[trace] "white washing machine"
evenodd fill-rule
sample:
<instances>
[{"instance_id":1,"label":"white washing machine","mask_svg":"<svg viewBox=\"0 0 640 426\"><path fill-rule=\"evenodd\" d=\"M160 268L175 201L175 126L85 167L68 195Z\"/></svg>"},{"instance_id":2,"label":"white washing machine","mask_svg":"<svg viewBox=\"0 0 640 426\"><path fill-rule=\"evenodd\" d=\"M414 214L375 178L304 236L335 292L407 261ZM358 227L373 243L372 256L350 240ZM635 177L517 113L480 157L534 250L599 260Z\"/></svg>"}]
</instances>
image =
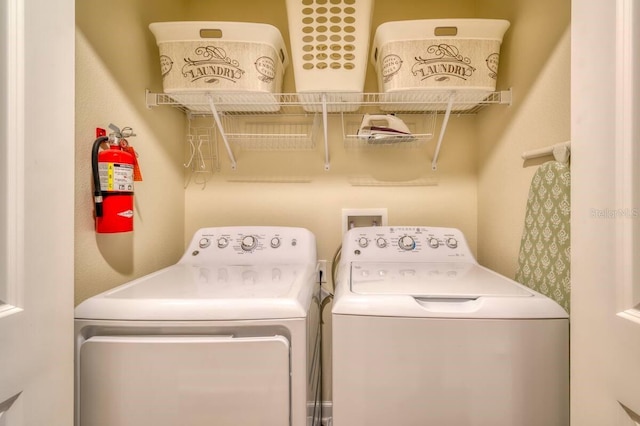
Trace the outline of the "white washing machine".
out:
<instances>
[{"instance_id":1,"label":"white washing machine","mask_svg":"<svg viewBox=\"0 0 640 426\"><path fill-rule=\"evenodd\" d=\"M428 227L376 227L351 229L344 238L332 313L333 325L333 426L569 426L569 325L567 313L551 299L477 264L461 232L455 229Z\"/></svg>"},{"instance_id":2,"label":"white washing machine","mask_svg":"<svg viewBox=\"0 0 640 426\"><path fill-rule=\"evenodd\" d=\"M199 229L178 263L86 300L76 308L76 426L174 426L178 425L201 426L295 426L320 425L319 386L320 375L319 292L315 236L305 229L281 227L224 227Z\"/></svg>"}]
</instances>

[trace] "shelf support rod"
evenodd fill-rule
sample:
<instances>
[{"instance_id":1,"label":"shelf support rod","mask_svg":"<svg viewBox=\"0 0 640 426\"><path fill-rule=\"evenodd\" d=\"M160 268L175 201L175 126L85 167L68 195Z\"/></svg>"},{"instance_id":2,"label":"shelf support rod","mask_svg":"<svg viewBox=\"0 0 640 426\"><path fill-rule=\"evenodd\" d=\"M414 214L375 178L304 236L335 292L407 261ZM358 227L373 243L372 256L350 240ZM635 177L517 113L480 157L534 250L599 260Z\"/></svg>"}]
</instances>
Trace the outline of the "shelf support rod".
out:
<instances>
[{"instance_id":1,"label":"shelf support rod","mask_svg":"<svg viewBox=\"0 0 640 426\"><path fill-rule=\"evenodd\" d=\"M448 123L450 116L455 95L455 92L451 92L449 96L449 100L448 101L447 106L441 127L439 136L431 166L433 171L437 171L437 163L441 146Z\"/></svg>"},{"instance_id":2,"label":"shelf support rod","mask_svg":"<svg viewBox=\"0 0 640 426\"><path fill-rule=\"evenodd\" d=\"M324 140L325 154L325 162L324 167L325 171L330 170L329 149L328 140L328 120L327 101L327 97L326 93L322 93L322 107L323 129Z\"/></svg>"},{"instance_id":3,"label":"shelf support rod","mask_svg":"<svg viewBox=\"0 0 640 426\"><path fill-rule=\"evenodd\" d=\"M235 171L237 167L237 163L228 141L217 110L214 102L212 96L207 96L210 108L218 129L220 133L224 143L229 159L231 163L231 169Z\"/></svg>"}]
</instances>

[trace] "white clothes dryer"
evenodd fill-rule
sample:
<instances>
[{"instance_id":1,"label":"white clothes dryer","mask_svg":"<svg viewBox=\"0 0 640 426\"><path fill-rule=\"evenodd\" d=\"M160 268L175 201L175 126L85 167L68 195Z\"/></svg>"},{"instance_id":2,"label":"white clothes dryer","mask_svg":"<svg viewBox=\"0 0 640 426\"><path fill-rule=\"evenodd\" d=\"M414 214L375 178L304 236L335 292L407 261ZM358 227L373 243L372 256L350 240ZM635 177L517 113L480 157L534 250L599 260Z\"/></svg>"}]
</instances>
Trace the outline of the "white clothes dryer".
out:
<instances>
[{"instance_id":1,"label":"white clothes dryer","mask_svg":"<svg viewBox=\"0 0 640 426\"><path fill-rule=\"evenodd\" d=\"M223 227L199 229L178 263L86 300L75 310L76 354L76 426L173 426L178 425L201 426L295 426L320 425L319 386L320 377L319 288L315 237L306 229L281 227Z\"/></svg>"},{"instance_id":2,"label":"white clothes dryer","mask_svg":"<svg viewBox=\"0 0 640 426\"><path fill-rule=\"evenodd\" d=\"M567 313L553 300L477 264L462 233L458 229L429 227L374 227L353 229L345 234L336 282L336 292L332 310L333 426L426 426L567 426L569 422L569 326Z\"/></svg>"}]
</instances>

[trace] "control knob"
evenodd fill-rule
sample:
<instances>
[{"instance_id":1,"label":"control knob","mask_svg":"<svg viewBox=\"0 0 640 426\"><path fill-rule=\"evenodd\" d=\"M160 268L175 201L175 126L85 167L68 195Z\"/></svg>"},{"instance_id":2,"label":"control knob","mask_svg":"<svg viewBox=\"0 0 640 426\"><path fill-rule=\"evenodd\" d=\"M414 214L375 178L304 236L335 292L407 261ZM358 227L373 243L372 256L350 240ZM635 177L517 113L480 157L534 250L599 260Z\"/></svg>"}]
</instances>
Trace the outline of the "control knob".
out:
<instances>
[{"instance_id":1,"label":"control knob","mask_svg":"<svg viewBox=\"0 0 640 426\"><path fill-rule=\"evenodd\" d=\"M277 248L281 245L281 241L279 237L273 237L270 242L271 247L273 248Z\"/></svg>"},{"instance_id":2,"label":"control knob","mask_svg":"<svg viewBox=\"0 0 640 426\"><path fill-rule=\"evenodd\" d=\"M432 248L438 248L439 246L439 242L436 237L431 237L428 241L429 246Z\"/></svg>"},{"instance_id":3,"label":"control knob","mask_svg":"<svg viewBox=\"0 0 640 426\"><path fill-rule=\"evenodd\" d=\"M367 238L365 237L360 237L358 240L358 245L362 248L364 248L368 246L369 242Z\"/></svg>"},{"instance_id":4,"label":"control knob","mask_svg":"<svg viewBox=\"0 0 640 426\"><path fill-rule=\"evenodd\" d=\"M211 244L211 240L209 238L205 237L204 237L200 239L198 244L201 249L207 248Z\"/></svg>"},{"instance_id":5,"label":"control knob","mask_svg":"<svg viewBox=\"0 0 640 426\"><path fill-rule=\"evenodd\" d=\"M458 242L455 238L451 237L446 239L446 245L450 248L454 249L457 248L458 244Z\"/></svg>"},{"instance_id":6,"label":"control knob","mask_svg":"<svg viewBox=\"0 0 640 426\"><path fill-rule=\"evenodd\" d=\"M246 251L250 251L256 247L257 243L257 239L253 236L249 235L242 238L241 242L241 246L242 250Z\"/></svg>"},{"instance_id":7,"label":"control knob","mask_svg":"<svg viewBox=\"0 0 640 426\"><path fill-rule=\"evenodd\" d=\"M415 240L410 236L404 236L400 238L398 243L399 247L403 250L408 250L406 251L413 250L415 247Z\"/></svg>"},{"instance_id":8,"label":"control knob","mask_svg":"<svg viewBox=\"0 0 640 426\"><path fill-rule=\"evenodd\" d=\"M384 248L387 246L387 242L384 238L380 237L376 240L376 243L379 248Z\"/></svg>"},{"instance_id":9,"label":"control knob","mask_svg":"<svg viewBox=\"0 0 640 426\"><path fill-rule=\"evenodd\" d=\"M224 248L228 246L229 240L225 237L220 237L217 241L217 246L220 248Z\"/></svg>"}]
</instances>

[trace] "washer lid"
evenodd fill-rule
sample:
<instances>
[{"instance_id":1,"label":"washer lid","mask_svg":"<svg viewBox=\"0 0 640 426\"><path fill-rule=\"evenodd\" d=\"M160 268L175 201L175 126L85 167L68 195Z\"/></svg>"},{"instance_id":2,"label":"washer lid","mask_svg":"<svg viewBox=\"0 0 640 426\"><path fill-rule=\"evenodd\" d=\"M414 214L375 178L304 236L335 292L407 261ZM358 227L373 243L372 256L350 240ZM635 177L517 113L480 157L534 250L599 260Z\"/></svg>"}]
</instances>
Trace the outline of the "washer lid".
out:
<instances>
[{"instance_id":1,"label":"washer lid","mask_svg":"<svg viewBox=\"0 0 640 426\"><path fill-rule=\"evenodd\" d=\"M497 319L513 320L526 319L567 319L568 315L555 301L489 269L471 262L433 263L407 262L352 262L351 267L340 268L336 283L336 290L332 310L333 315L420 318Z\"/></svg>"},{"instance_id":2,"label":"washer lid","mask_svg":"<svg viewBox=\"0 0 640 426\"><path fill-rule=\"evenodd\" d=\"M297 318L306 316L314 289L315 265L272 265L250 266L208 265L204 266L177 264L140 278L86 300L76 308L75 317L79 319L130 320L223 320Z\"/></svg>"},{"instance_id":3,"label":"washer lid","mask_svg":"<svg viewBox=\"0 0 640 426\"><path fill-rule=\"evenodd\" d=\"M351 268L351 292L360 295L408 295L416 297L449 298L509 297L531 297L535 293L507 278L474 263L411 263L353 262Z\"/></svg>"}]
</instances>

